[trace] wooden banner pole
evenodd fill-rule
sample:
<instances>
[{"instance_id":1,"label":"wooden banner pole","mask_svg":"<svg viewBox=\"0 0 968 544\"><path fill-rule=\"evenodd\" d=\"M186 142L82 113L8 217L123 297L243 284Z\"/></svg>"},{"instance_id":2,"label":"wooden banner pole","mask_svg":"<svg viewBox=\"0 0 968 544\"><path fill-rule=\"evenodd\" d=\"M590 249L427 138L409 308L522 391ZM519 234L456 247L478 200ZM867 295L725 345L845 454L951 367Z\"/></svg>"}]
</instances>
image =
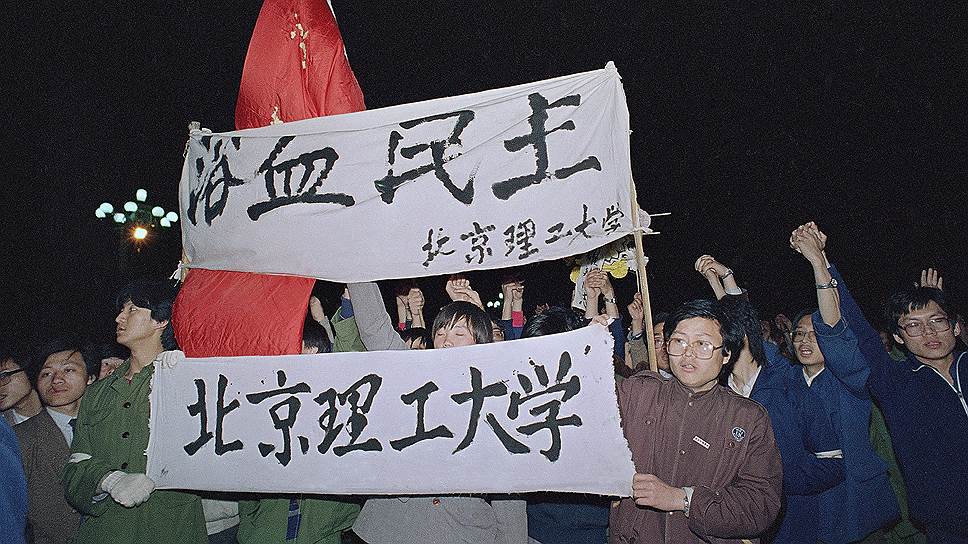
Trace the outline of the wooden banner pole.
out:
<instances>
[{"instance_id":1,"label":"wooden banner pole","mask_svg":"<svg viewBox=\"0 0 968 544\"><path fill-rule=\"evenodd\" d=\"M649 369L655 372L658 370L657 364L655 340L653 333L653 324L652 315L643 245L643 233L640 227L638 202L634 180L630 177L630 192L632 207L632 220L639 291L642 297L644 313L644 333L649 359Z\"/></svg>"}]
</instances>

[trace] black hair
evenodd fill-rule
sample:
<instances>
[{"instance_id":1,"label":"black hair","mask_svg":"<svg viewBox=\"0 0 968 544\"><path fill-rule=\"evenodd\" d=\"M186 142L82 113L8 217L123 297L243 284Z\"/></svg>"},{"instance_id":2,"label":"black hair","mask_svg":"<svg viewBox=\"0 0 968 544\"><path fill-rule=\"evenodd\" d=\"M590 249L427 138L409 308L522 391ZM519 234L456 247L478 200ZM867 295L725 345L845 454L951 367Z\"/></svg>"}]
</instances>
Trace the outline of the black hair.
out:
<instances>
[{"instance_id":1,"label":"black hair","mask_svg":"<svg viewBox=\"0 0 968 544\"><path fill-rule=\"evenodd\" d=\"M304 326L302 336L302 342L305 347L313 347L317 348L316 353L328 353L332 352L332 343L324 327L309 316L307 316L304 322Z\"/></svg>"},{"instance_id":2,"label":"black hair","mask_svg":"<svg viewBox=\"0 0 968 544\"><path fill-rule=\"evenodd\" d=\"M476 344L493 343L493 332L490 318L484 310L467 301L455 301L443 307L437 315L433 323L431 331L431 338L434 338L440 329L462 319L466 320L468 327L474 335Z\"/></svg>"},{"instance_id":3,"label":"black hair","mask_svg":"<svg viewBox=\"0 0 968 544\"><path fill-rule=\"evenodd\" d=\"M741 333L748 342L750 352L757 366L762 366L767 362L762 337L762 330L758 313L754 306L746 300L739 297L725 297L720 303L732 322L740 327ZM731 373L734 361L731 361L728 366Z\"/></svg>"},{"instance_id":4,"label":"black hair","mask_svg":"<svg viewBox=\"0 0 968 544\"><path fill-rule=\"evenodd\" d=\"M813 314L819 310L816 308L806 308L797 313L794 320L792 322L793 331L790 332L795 331L798 324L804 317L811 316L811 320Z\"/></svg>"},{"instance_id":5,"label":"black hair","mask_svg":"<svg viewBox=\"0 0 968 544\"><path fill-rule=\"evenodd\" d=\"M32 358L29 351L21 346L15 346L5 345L0 351L0 363L10 360L20 368L24 370L32 385L34 380L30 378L31 374L36 372L32 368L36 366L33 356Z\"/></svg>"},{"instance_id":6,"label":"black hair","mask_svg":"<svg viewBox=\"0 0 968 544\"><path fill-rule=\"evenodd\" d=\"M531 317L526 324L522 332L521 338L530 338L570 331L579 328L582 324L581 319L575 312L560 306L552 306L547 311L535 316Z\"/></svg>"},{"instance_id":7,"label":"black hair","mask_svg":"<svg viewBox=\"0 0 968 544\"><path fill-rule=\"evenodd\" d=\"M652 320L653 325L661 323L665 323L669 319L671 314L668 312L659 312L654 314Z\"/></svg>"},{"instance_id":8,"label":"black hair","mask_svg":"<svg viewBox=\"0 0 968 544\"><path fill-rule=\"evenodd\" d=\"M432 340L427 329L423 327L407 327L399 333L401 337L408 345L418 339L422 340L426 348L432 348L433 344Z\"/></svg>"},{"instance_id":9,"label":"black hair","mask_svg":"<svg viewBox=\"0 0 968 544\"><path fill-rule=\"evenodd\" d=\"M77 337L70 335L51 337L31 350L33 362L27 374L35 388L37 387L37 379L44 364L51 355L61 352L76 352L80 354L84 363L87 375L97 377L100 366L100 359L96 362L89 360L88 355L83 348L83 342Z\"/></svg>"},{"instance_id":10,"label":"black hair","mask_svg":"<svg viewBox=\"0 0 968 544\"><path fill-rule=\"evenodd\" d=\"M956 318L954 310L947 301L943 291L932 287L912 287L896 292L887 299L884 306L884 313L891 333L900 335L901 328L897 321L912 311L925 308L933 300L953 322Z\"/></svg>"},{"instance_id":11,"label":"black hair","mask_svg":"<svg viewBox=\"0 0 968 544\"><path fill-rule=\"evenodd\" d=\"M162 333L161 342L165 350L177 350L178 346L174 334L174 329L172 323L172 312L174 303L178 290L170 281L157 281L143 280L130 284L119 292L116 298L116 307L119 312L127 301L140 308L150 309L151 318L157 322L166 321L169 322Z\"/></svg>"},{"instance_id":12,"label":"black hair","mask_svg":"<svg viewBox=\"0 0 968 544\"><path fill-rule=\"evenodd\" d=\"M729 314L718 301L703 299L697 299L683 304L671 313L663 328L664 337L667 342L681 321L697 317L716 321L719 326L719 331L723 339L722 352L724 356L728 353L730 357L721 374L726 371L727 367L734 364L738 358L742 349L744 333L742 328L731 319Z\"/></svg>"}]
</instances>

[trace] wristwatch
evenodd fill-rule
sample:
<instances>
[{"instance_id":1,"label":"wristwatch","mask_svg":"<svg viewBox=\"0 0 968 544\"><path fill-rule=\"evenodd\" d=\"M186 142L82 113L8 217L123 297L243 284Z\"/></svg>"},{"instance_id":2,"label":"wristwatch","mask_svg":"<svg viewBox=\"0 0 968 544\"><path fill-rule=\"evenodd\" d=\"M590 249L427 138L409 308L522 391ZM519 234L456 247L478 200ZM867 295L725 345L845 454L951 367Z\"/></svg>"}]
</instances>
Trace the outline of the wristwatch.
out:
<instances>
[{"instance_id":1,"label":"wristwatch","mask_svg":"<svg viewBox=\"0 0 968 544\"><path fill-rule=\"evenodd\" d=\"M836 278L831 278L831 279L828 283L824 284L815 284L816 289L827 289L836 288L838 285Z\"/></svg>"}]
</instances>

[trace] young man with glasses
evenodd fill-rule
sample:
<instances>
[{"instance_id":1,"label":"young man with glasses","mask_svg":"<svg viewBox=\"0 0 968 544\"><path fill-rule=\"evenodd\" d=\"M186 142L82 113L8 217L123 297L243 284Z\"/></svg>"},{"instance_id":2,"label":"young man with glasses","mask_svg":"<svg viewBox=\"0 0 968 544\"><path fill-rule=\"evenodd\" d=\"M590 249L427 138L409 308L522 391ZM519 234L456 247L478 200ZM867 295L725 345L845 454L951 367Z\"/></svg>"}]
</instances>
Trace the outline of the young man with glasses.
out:
<instances>
[{"instance_id":1,"label":"young man with glasses","mask_svg":"<svg viewBox=\"0 0 968 544\"><path fill-rule=\"evenodd\" d=\"M766 409L718 384L724 369L742 350L743 332L716 301L698 300L683 305L666 320L664 332L672 379L666 380L648 370L624 379L619 388L619 401L622 424L633 455L636 471L632 484L632 499L621 499L610 514L610 543L623 543L661 541L691 543L710 542L738 542L765 533L777 518L781 503L782 478L781 459Z\"/></svg>"},{"instance_id":2,"label":"young man with glasses","mask_svg":"<svg viewBox=\"0 0 968 544\"><path fill-rule=\"evenodd\" d=\"M888 465L874 450L870 436L870 427L873 405L863 379L842 377L826 370L827 366L846 367L865 367L866 362L854 334L843 317L837 289L824 258L819 238L805 226L794 231L790 238L791 247L802 255L813 269L818 309L801 312L794 321L792 337L794 355L800 364L797 374L798 381L812 391L821 400L837 432L844 459L845 481L820 495L819 508L818 539L823 542L858 542L896 522L900 517L898 501L888 477Z\"/></svg>"},{"instance_id":3,"label":"young man with glasses","mask_svg":"<svg viewBox=\"0 0 968 544\"><path fill-rule=\"evenodd\" d=\"M878 333L865 318L837 269L828 264L831 285L835 288L844 322L857 339L858 347L864 357L850 360L829 359L825 366L844 383L864 383L883 412L893 443L896 456L907 486L911 518L924 529L929 542L968 542L968 407L964 396L968 388L968 357L955 351L959 326L953 322L954 313L940 288L942 282L936 277L923 277L920 286L896 292L886 303L886 312L895 340L907 347L909 353L905 361L894 361L884 349ZM812 222L800 227L816 238L822 252L827 238ZM829 334L833 328L814 322L819 334Z\"/></svg>"},{"instance_id":4,"label":"young man with glasses","mask_svg":"<svg viewBox=\"0 0 968 544\"><path fill-rule=\"evenodd\" d=\"M13 426L23 422L41 412L43 408L40 398L28 375L29 361L26 357L12 353L2 353L0 357L0 412L9 425Z\"/></svg>"}]
</instances>

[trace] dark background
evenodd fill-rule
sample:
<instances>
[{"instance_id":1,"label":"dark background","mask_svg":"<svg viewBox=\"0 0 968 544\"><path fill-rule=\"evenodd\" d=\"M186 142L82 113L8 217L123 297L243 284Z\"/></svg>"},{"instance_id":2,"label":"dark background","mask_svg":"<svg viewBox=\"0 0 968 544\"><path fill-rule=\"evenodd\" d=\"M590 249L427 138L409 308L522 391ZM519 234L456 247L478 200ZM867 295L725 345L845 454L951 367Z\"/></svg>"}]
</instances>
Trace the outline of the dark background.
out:
<instances>
[{"instance_id":1,"label":"dark background","mask_svg":"<svg viewBox=\"0 0 968 544\"><path fill-rule=\"evenodd\" d=\"M847 6L826 2L753 3L728 1L716 6L647 2L384 2L333 0L350 61L370 109L512 85L603 67L611 59L622 74L632 120L633 169L643 209L674 214L652 224L662 235L646 237L651 290L656 311L708 292L703 279L691 269L696 256L709 252L731 266L765 313L795 312L815 297L808 265L786 245L791 228L813 218L830 236L828 255L839 264L863 304L874 311L885 294L899 284L914 281L921 267L941 267L950 296L962 307L966 299L968 137L965 10L956 3ZM189 120L219 132L233 128L235 101L247 44L262 3L181 1L111 5L39 1L7 5L6 63L2 235L3 275L0 332L23 340L64 328L85 333L113 332L112 292L130 276L171 274L180 255L178 232L154 233L139 253L128 247L123 272L119 267L119 233L92 213L103 200L119 206L143 186L151 203L174 209ZM526 269L530 301L543 289L567 296L561 264ZM475 275L486 299L494 299L500 274ZM432 308L442 279L425 282ZM630 278L619 287L624 294L632 289Z\"/></svg>"}]
</instances>

